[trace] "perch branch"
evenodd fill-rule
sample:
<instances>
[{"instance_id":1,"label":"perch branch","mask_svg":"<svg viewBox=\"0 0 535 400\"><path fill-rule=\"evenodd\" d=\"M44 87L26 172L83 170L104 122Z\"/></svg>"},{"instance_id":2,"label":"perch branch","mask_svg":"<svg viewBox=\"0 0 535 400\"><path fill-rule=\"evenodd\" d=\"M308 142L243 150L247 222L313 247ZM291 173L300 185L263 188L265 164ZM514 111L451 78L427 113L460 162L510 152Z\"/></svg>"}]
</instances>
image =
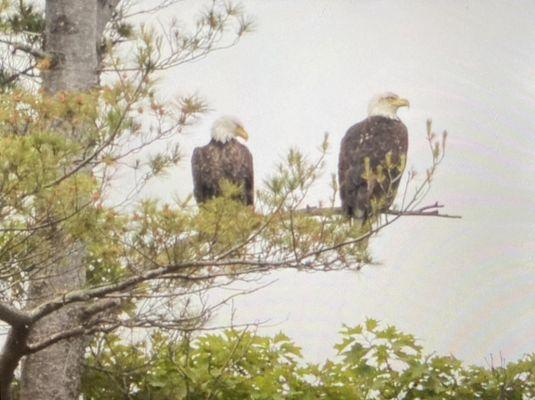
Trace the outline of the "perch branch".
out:
<instances>
[{"instance_id":1,"label":"perch branch","mask_svg":"<svg viewBox=\"0 0 535 400\"><path fill-rule=\"evenodd\" d=\"M459 219L463 217L459 215L453 215L440 213L440 209L445 206L436 202L433 204L412 210L389 210L383 213L383 214L399 216L427 216L445 218ZM295 211L296 214L302 214L314 216L342 215L343 211L341 207L323 207L305 206L307 207Z\"/></svg>"}]
</instances>

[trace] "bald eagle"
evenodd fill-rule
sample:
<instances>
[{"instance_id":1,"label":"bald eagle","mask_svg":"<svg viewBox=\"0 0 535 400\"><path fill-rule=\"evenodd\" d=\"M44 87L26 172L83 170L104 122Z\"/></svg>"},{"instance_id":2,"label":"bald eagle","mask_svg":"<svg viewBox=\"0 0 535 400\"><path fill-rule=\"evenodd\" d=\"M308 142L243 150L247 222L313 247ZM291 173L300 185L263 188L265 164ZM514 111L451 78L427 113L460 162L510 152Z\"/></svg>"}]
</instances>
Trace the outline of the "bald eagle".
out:
<instances>
[{"instance_id":1,"label":"bald eagle","mask_svg":"<svg viewBox=\"0 0 535 400\"><path fill-rule=\"evenodd\" d=\"M368 118L350 127L343 138L341 144L338 169L339 186L342 208L345 215L364 224L376 215L389 209L395 198L405 164L408 145L408 135L406 126L397 117L398 107L409 106L408 100L404 99L393 93L388 92L371 98L368 109Z\"/></svg>"},{"instance_id":2,"label":"bald eagle","mask_svg":"<svg viewBox=\"0 0 535 400\"><path fill-rule=\"evenodd\" d=\"M236 118L224 116L216 120L211 129L211 140L207 145L195 148L191 159L194 188L194 197L199 205L206 201L222 194L221 183L226 180L233 184L241 187L242 192L236 199L247 205L252 205L254 201L254 186L253 163L252 155L245 145L241 144L236 138L240 137L247 141L248 134L241 123Z\"/></svg>"}]
</instances>

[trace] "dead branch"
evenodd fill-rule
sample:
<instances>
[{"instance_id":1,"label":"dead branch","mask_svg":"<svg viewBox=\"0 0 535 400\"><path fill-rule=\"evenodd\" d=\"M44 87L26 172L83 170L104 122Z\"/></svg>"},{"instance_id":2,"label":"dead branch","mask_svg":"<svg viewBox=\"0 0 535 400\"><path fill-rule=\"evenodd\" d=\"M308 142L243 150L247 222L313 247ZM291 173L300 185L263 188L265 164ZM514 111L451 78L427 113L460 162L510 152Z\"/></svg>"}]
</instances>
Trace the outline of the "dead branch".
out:
<instances>
[{"instance_id":1,"label":"dead branch","mask_svg":"<svg viewBox=\"0 0 535 400\"><path fill-rule=\"evenodd\" d=\"M419 216L434 217L458 219L463 217L459 215L441 214L439 210L445 206L436 202L433 204L412 210L389 210L382 213L384 214L398 216ZM293 211L294 214L297 214L313 216L322 216L343 215L343 211L341 207L323 207L307 206L304 208Z\"/></svg>"}]
</instances>

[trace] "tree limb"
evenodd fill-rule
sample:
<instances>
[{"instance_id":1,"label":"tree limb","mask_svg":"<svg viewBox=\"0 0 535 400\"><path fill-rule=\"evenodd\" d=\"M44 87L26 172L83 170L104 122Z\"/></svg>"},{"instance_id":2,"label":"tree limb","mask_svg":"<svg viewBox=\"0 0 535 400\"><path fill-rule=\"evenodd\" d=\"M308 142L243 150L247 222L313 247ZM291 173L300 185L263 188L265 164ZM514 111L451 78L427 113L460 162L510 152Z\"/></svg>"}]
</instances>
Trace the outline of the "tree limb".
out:
<instances>
[{"instance_id":1,"label":"tree limb","mask_svg":"<svg viewBox=\"0 0 535 400\"><path fill-rule=\"evenodd\" d=\"M22 357L27 354L28 348L26 343L30 330L30 325L22 325L17 327L12 326L8 334L1 353L0 354L0 399L5 400L11 400L11 387L14 377L14 373Z\"/></svg>"},{"instance_id":2,"label":"tree limb","mask_svg":"<svg viewBox=\"0 0 535 400\"><path fill-rule=\"evenodd\" d=\"M31 55L37 59L51 58L52 54L24 43L2 39L0 39L0 43L6 44L10 46L15 50L19 50Z\"/></svg>"},{"instance_id":3,"label":"tree limb","mask_svg":"<svg viewBox=\"0 0 535 400\"><path fill-rule=\"evenodd\" d=\"M121 306L121 301L118 299L104 299L93 304L87 306L82 309L81 312L82 319L87 320L95 315L107 310L115 308Z\"/></svg>"},{"instance_id":4,"label":"tree limb","mask_svg":"<svg viewBox=\"0 0 535 400\"><path fill-rule=\"evenodd\" d=\"M445 218L460 219L463 217L459 215L442 214L439 210L445 206L436 202L436 203L413 210L388 210L382 213L384 214L398 216L427 216ZM343 215L343 211L341 207L321 207L307 206L306 208L293 211L296 214L300 214L314 216Z\"/></svg>"},{"instance_id":5,"label":"tree limb","mask_svg":"<svg viewBox=\"0 0 535 400\"><path fill-rule=\"evenodd\" d=\"M31 319L28 314L24 313L17 309L6 304L0 303L0 320L1 320L14 327L17 327L27 325L31 323Z\"/></svg>"},{"instance_id":6,"label":"tree limb","mask_svg":"<svg viewBox=\"0 0 535 400\"><path fill-rule=\"evenodd\" d=\"M257 260L249 260L235 259L233 260L217 261L213 260L199 261L193 261L163 266L151 270L133 277L126 278L122 281L116 283L90 289L84 289L72 291L56 298L48 302L41 304L33 309L30 314L32 322L35 322L68 304L86 301L97 298L102 298L107 295L128 290L143 282L160 278L165 276L187 268L216 266L220 267L237 265L255 267L254 272L259 272L267 269L271 267L284 266L291 266L287 259L279 262L268 262ZM229 276L229 274L215 274L211 273L205 276L196 276L180 275L180 279L194 281L211 279L224 276ZM252 272L248 270L242 273L243 274ZM240 273L236 272L231 275L239 275ZM178 274L173 276L177 278Z\"/></svg>"},{"instance_id":7,"label":"tree limb","mask_svg":"<svg viewBox=\"0 0 535 400\"><path fill-rule=\"evenodd\" d=\"M82 325L65 331L59 332L50 336L44 340L33 344L28 345L27 352L28 354L32 354L40 351L54 344L64 340L85 335L91 335L97 333L108 333L120 327L120 323L117 323L106 326L97 326L89 327Z\"/></svg>"}]
</instances>

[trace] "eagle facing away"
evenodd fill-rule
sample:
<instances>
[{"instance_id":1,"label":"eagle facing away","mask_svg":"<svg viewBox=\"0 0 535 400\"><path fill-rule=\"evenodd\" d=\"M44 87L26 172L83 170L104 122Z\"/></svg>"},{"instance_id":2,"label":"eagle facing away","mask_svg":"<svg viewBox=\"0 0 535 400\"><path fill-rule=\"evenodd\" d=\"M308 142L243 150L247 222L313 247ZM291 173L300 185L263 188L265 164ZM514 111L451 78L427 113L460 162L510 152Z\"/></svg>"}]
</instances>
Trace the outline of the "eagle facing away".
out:
<instances>
[{"instance_id":1,"label":"eagle facing away","mask_svg":"<svg viewBox=\"0 0 535 400\"><path fill-rule=\"evenodd\" d=\"M339 186L342 208L345 215L364 224L376 215L389 209L393 202L398 188L405 164L408 145L408 135L406 126L397 118L397 108L404 106L410 106L408 100L401 98L395 94L389 92L374 97L369 103L368 118L350 127L343 138L341 144L338 169Z\"/></svg>"},{"instance_id":2,"label":"eagle facing away","mask_svg":"<svg viewBox=\"0 0 535 400\"><path fill-rule=\"evenodd\" d=\"M241 188L241 193L236 199L247 205L253 205L254 199L254 179L252 155L245 145L239 142L236 138L241 136L244 140L248 140L248 134L239 121L232 117L221 117L214 122L211 132L212 139L207 145L195 148L192 157L192 169L194 189L194 196L197 203L201 204L215 197L222 195L221 183L225 180Z\"/></svg>"}]
</instances>

